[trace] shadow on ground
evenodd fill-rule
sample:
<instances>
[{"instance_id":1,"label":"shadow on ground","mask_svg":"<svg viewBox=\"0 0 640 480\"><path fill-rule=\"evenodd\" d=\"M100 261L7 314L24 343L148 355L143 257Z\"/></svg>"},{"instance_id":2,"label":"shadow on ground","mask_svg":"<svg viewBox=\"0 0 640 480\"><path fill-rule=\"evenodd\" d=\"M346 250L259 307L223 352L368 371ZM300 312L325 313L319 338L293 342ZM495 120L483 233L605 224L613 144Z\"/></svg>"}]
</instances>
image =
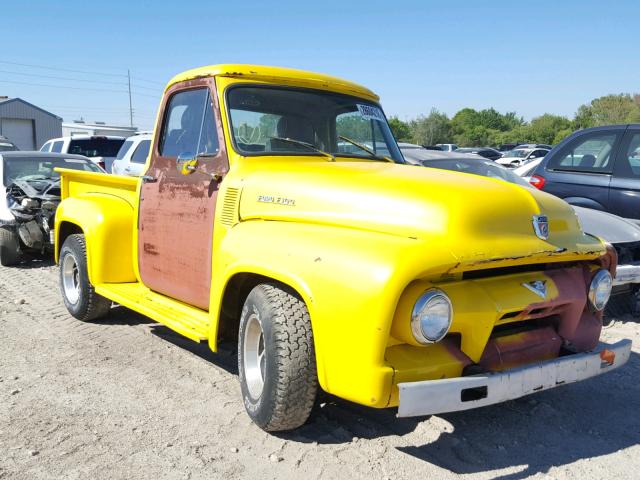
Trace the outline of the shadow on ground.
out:
<instances>
[{"instance_id":1,"label":"shadow on ground","mask_svg":"<svg viewBox=\"0 0 640 480\"><path fill-rule=\"evenodd\" d=\"M43 256L37 255L25 254L23 258L18 265L13 266L7 268L12 268L24 270L32 269L45 268L54 266L55 262L52 255L47 255Z\"/></svg>"},{"instance_id":2,"label":"shadow on ground","mask_svg":"<svg viewBox=\"0 0 640 480\"><path fill-rule=\"evenodd\" d=\"M640 392L640 355L632 353L629 363L624 367L597 378L497 405L469 411L426 417L403 419L396 418L396 409L377 410L357 405L321 392L307 424L294 431L274 434L292 442L344 445L352 442L355 437L370 439L392 436L399 452L459 474L481 473L516 468L519 472L506 474L498 478L509 480L547 472L552 468L570 464L580 460L607 455L640 444L640 416L637 411ZM222 343L218 353L213 353L206 343L198 344L159 324L152 324L151 333L237 376L237 354L235 345ZM147 318L122 307L116 307L104 322L125 324L152 323ZM424 442L435 436L436 440Z\"/></svg>"}]
</instances>

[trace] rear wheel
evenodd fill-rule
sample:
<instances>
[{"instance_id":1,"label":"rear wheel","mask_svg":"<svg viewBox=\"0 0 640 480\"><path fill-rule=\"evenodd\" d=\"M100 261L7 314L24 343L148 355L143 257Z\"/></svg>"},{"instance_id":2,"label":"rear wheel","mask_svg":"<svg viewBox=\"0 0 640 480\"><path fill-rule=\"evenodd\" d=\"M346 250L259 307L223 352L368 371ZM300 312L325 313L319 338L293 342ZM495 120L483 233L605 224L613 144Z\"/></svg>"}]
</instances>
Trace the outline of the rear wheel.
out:
<instances>
[{"instance_id":1,"label":"rear wheel","mask_svg":"<svg viewBox=\"0 0 640 480\"><path fill-rule=\"evenodd\" d=\"M17 233L7 228L0 228L0 265L5 266L12 266L18 264L22 258Z\"/></svg>"},{"instance_id":2,"label":"rear wheel","mask_svg":"<svg viewBox=\"0 0 640 480\"><path fill-rule=\"evenodd\" d=\"M260 284L252 290L245 301L240 320L238 348L239 373L244 404L248 414L255 423L266 431L278 431L294 429L305 423L313 406L317 391L317 379L313 339L309 315L305 303L292 293L274 284Z\"/></svg>"},{"instance_id":3,"label":"rear wheel","mask_svg":"<svg viewBox=\"0 0 640 480\"><path fill-rule=\"evenodd\" d=\"M59 263L60 287L65 305L70 314L81 321L91 321L106 316L111 308L111 301L97 294L88 279L86 255L86 246L84 235L78 234L73 234L66 239L61 249Z\"/></svg>"}]
</instances>

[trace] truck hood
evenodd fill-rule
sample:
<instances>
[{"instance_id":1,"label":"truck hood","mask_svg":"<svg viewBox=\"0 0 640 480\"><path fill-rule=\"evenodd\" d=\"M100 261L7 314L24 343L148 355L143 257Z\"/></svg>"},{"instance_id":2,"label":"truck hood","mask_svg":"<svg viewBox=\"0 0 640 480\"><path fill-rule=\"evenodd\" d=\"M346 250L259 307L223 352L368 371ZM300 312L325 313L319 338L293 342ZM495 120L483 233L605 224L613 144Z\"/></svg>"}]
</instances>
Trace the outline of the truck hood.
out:
<instances>
[{"instance_id":1,"label":"truck hood","mask_svg":"<svg viewBox=\"0 0 640 480\"><path fill-rule=\"evenodd\" d=\"M460 263L479 266L486 262L542 255L572 256L582 260L586 255L594 258L605 253L600 241L582 232L574 210L564 201L533 188L526 188L500 180L456 172L380 162L354 161L320 162L291 157L276 161L263 159L263 164L244 178L239 213L241 220L259 219L331 225L406 237L447 248ZM547 215L549 222L549 237L546 241L537 237L533 227L533 215Z\"/></svg>"}]
</instances>

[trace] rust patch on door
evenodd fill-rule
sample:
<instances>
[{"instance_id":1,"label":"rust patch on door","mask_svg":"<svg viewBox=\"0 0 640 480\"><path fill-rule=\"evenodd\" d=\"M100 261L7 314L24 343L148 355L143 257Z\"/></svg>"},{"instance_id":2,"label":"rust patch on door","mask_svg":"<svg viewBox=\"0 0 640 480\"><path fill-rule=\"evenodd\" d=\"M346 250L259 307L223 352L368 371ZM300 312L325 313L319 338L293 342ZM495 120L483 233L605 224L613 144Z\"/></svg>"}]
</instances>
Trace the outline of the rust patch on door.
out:
<instances>
[{"instance_id":1,"label":"rust patch on door","mask_svg":"<svg viewBox=\"0 0 640 480\"><path fill-rule=\"evenodd\" d=\"M144 246L144 252L147 254L154 255L158 255L158 253L157 248L153 245L149 243L145 243Z\"/></svg>"},{"instance_id":2,"label":"rust patch on door","mask_svg":"<svg viewBox=\"0 0 640 480\"><path fill-rule=\"evenodd\" d=\"M211 284L212 254L214 215L219 187L219 181L212 182L210 174L225 175L229 168L219 111L218 99L213 78L199 78L172 86L165 94L161 107L161 118L163 118L172 95L180 91L196 88L208 88L213 106L215 129L218 134L218 153L212 157L203 157L199 159L198 171L186 176L178 172L175 157L164 157L159 154L159 143L162 131L158 127L152 148L152 157L150 167L146 174L159 179L154 183L142 184L139 218L139 269L142 282L152 290L203 309L208 309Z\"/></svg>"}]
</instances>

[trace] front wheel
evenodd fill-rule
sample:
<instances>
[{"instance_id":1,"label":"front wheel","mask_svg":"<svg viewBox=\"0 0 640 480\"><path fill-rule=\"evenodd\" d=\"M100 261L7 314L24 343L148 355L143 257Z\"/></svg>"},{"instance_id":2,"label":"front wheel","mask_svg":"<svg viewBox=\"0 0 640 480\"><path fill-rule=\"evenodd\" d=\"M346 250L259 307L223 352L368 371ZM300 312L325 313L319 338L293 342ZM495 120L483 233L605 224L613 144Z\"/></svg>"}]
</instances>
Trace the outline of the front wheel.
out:
<instances>
[{"instance_id":1,"label":"front wheel","mask_svg":"<svg viewBox=\"0 0 640 480\"><path fill-rule=\"evenodd\" d=\"M74 234L67 237L60 251L59 266L60 287L65 305L70 314L81 321L91 321L106 316L111 308L111 301L96 293L93 286L89 281L87 267L85 235Z\"/></svg>"},{"instance_id":2,"label":"front wheel","mask_svg":"<svg viewBox=\"0 0 640 480\"><path fill-rule=\"evenodd\" d=\"M242 310L239 331L238 351L239 374L244 405L248 414L257 425L266 431L279 431L295 429L306 422L315 401L317 390L317 378L313 338L309 314L304 302L292 293L274 284L260 284L254 288L247 297Z\"/></svg>"}]
</instances>

